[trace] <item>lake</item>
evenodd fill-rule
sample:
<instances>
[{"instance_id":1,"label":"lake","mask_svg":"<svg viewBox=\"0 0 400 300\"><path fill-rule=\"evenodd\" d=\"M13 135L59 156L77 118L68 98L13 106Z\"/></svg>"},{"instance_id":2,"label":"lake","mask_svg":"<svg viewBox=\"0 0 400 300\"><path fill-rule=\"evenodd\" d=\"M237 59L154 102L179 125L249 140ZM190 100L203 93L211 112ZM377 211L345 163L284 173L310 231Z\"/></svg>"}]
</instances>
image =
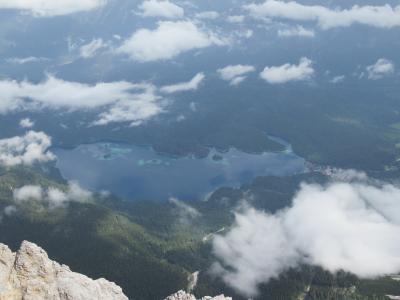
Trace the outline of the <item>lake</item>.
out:
<instances>
[{"instance_id":1,"label":"lake","mask_svg":"<svg viewBox=\"0 0 400 300\"><path fill-rule=\"evenodd\" d=\"M123 198L133 200L167 200L171 197L176 197L183 200L195 200L202 199L209 193L219 187L226 186L232 187L251 182L255 177L264 175L287 176L304 172L306 168L304 159L293 153L290 145L285 144L286 150L279 152L268 152L260 154L252 154L243 152L232 148L228 152L222 153L212 149L206 158L197 158L190 156L174 158L156 152L150 147L108 143L97 143L95 144L82 145L72 149L63 149L59 148L52 150L58 157L57 166L65 179L78 181L84 187L93 191L108 191Z\"/></svg>"}]
</instances>

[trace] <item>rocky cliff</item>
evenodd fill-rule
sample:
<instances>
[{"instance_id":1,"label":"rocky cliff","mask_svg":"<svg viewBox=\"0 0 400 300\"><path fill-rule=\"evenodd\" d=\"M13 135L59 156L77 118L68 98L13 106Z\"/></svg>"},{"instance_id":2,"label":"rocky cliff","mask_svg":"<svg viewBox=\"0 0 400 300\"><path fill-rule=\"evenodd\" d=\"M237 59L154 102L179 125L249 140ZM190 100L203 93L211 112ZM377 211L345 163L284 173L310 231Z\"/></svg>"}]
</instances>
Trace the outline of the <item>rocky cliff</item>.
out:
<instances>
[{"instance_id":1,"label":"rocky cliff","mask_svg":"<svg viewBox=\"0 0 400 300\"><path fill-rule=\"evenodd\" d=\"M67 266L59 264L49 259L47 253L35 244L24 241L17 253L13 253L7 246L0 244L0 300L107 300L129 300L123 293L121 288L115 284L104 279L93 280L81 274L73 272Z\"/></svg>"},{"instance_id":2,"label":"rocky cliff","mask_svg":"<svg viewBox=\"0 0 400 300\"><path fill-rule=\"evenodd\" d=\"M5 244L0 244L0 300L129 300L123 293L121 288L115 284L104 279L93 280L81 274L77 273L71 271L68 266L58 264L57 262L50 260L47 254L43 249L32 243L24 241L18 251L14 254ZM167 300L196 300L195 296L184 291L180 291L164 299ZM233 300L231 298L221 295L216 297L204 297L198 300Z\"/></svg>"}]
</instances>

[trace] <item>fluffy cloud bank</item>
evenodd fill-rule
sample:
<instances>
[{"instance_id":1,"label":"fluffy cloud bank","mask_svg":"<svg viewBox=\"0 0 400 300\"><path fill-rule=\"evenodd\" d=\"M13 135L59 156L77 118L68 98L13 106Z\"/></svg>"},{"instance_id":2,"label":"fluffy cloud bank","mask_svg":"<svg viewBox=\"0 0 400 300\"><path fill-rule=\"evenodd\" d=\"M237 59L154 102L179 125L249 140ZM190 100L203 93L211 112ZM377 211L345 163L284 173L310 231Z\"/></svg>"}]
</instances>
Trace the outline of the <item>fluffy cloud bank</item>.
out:
<instances>
[{"instance_id":1,"label":"fluffy cloud bank","mask_svg":"<svg viewBox=\"0 0 400 300\"><path fill-rule=\"evenodd\" d=\"M139 124L148 119L156 115L162 111L162 103L156 93L157 88L150 84L136 84L124 81L105 83L98 83L93 85L74 82L65 81L49 75L46 80L36 84L26 81L19 82L11 80L4 80L0 81L0 113L5 113L18 110L32 110L44 108L60 109L65 108L70 110L103 108L105 111L92 123L98 125L103 125L114 122L130 122L133 124Z\"/></svg>"},{"instance_id":2,"label":"fluffy cloud bank","mask_svg":"<svg viewBox=\"0 0 400 300\"><path fill-rule=\"evenodd\" d=\"M301 58L298 65L293 65L288 63L280 66L265 67L265 69L260 73L261 78L271 84L281 84L286 83L292 81L301 81L310 79L314 74L315 72L312 66L312 61L307 58Z\"/></svg>"},{"instance_id":3,"label":"fluffy cloud bank","mask_svg":"<svg viewBox=\"0 0 400 300\"><path fill-rule=\"evenodd\" d=\"M214 45L223 45L224 41L219 38L216 34L201 29L194 23L190 21L180 21L174 22L168 21L158 22L158 26L155 30L143 29L139 29L116 50L119 53L128 55L131 59L142 62L165 60L171 59L181 54L191 50L205 48Z\"/></svg>"},{"instance_id":4,"label":"fluffy cloud bank","mask_svg":"<svg viewBox=\"0 0 400 300\"><path fill-rule=\"evenodd\" d=\"M0 0L0 9L9 9L22 10L31 12L34 16L41 17L50 17L55 16L66 15L79 12L88 11L98 8L106 4L107 0Z\"/></svg>"},{"instance_id":5,"label":"fluffy cloud bank","mask_svg":"<svg viewBox=\"0 0 400 300\"><path fill-rule=\"evenodd\" d=\"M8 166L25 165L31 165L37 162L47 162L55 159L55 156L48 150L51 145L51 138L42 132L30 131L23 136L18 136L5 139L0 139L0 165Z\"/></svg>"},{"instance_id":6,"label":"fluffy cloud bank","mask_svg":"<svg viewBox=\"0 0 400 300\"><path fill-rule=\"evenodd\" d=\"M376 63L367 67L368 78L374 80L380 79L388 75L390 75L394 73L395 69L393 62L384 58L380 58Z\"/></svg>"},{"instance_id":7,"label":"fluffy cloud bank","mask_svg":"<svg viewBox=\"0 0 400 300\"><path fill-rule=\"evenodd\" d=\"M184 15L184 9L177 5L167 0L146 0L139 5L139 9L141 10L141 15L145 17L162 17L170 19L182 18Z\"/></svg>"},{"instance_id":8,"label":"fluffy cloud bank","mask_svg":"<svg viewBox=\"0 0 400 300\"><path fill-rule=\"evenodd\" d=\"M349 9L332 9L318 5L304 5L294 1L288 1L268 0L260 4L255 3L244 6L250 15L256 18L275 18L286 19L296 21L314 21L318 23L321 28L326 29L337 27L346 27L355 24L359 24L383 28L391 28L396 26L400 26L400 6L393 7L387 4L380 6L369 6L371 5L360 6L356 5Z\"/></svg>"},{"instance_id":9,"label":"fluffy cloud bank","mask_svg":"<svg viewBox=\"0 0 400 300\"><path fill-rule=\"evenodd\" d=\"M325 186L309 184L303 184L294 199L292 206L273 215L247 207L237 212L235 226L225 235L216 237L213 243L214 251L220 262L214 266L214 270L229 284L245 295L256 296L258 284L268 281L288 269L305 263L320 266L331 272L342 270L353 273L362 278L370 278L400 272L400 188L389 184L379 184L368 182L364 174L358 175L354 172L346 172L341 178L353 179L351 182L334 182Z\"/></svg>"},{"instance_id":10,"label":"fluffy cloud bank","mask_svg":"<svg viewBox=\"0 0 400 300\"><path fill-rule=\"evenodd\" d=\"M217 71L222 79L226 81L229 81L231 85L237 85L244 81L247 77L244 75L248 75L247 74L255 71L255 67L250 65L242 65L238 64L240 65L230 65L223 68L217 70Z\"/></svg>"},{"instance_id":11,"label":"fluffy cloud bank","mask_svg":"<svg viewBox=\"0 0 400 300\"><path fill-rule=\"evenodd\" d=\"M197 90L198 88L205 78L205 77L204 73L199 73L193 77L189 82L185 82L172 85L165 86L161 88L161 92L169 94L174 93L188 91L193 90Z\"/></svg>"},{"instance_id":12,"label":"fluffy cloud bank","mask_svg":"<svg viewBox=\"0 0 400 300\"><path fill-rule=\"evenodd\" d=\"M49 209L53 209L57 208L64 207L70 202L83 202L88 200L92 197L92 193L80 187L77 183L73 182L69 182L67 190L63 191L59 189L54 187L50 187L45 189L40 186L34 185L27 185L17 189L13 193L13 197L16 204L20 205L28 201L36 201L41 202L47 205Z\"/></svg>"}]
</instances>

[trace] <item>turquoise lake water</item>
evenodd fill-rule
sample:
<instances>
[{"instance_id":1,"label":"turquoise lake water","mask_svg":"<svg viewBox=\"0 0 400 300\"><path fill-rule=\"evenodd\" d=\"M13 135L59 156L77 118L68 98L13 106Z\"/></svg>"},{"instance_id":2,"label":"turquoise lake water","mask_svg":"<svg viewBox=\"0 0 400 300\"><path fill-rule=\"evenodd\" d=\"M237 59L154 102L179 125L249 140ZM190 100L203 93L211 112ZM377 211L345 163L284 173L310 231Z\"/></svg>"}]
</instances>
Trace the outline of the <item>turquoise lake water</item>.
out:
<instances>
[{"instance_id":1,"label":"turquoise lake water","mask_svg":"<svg viewBox=\"0 0 400 300\"><path fill-rule=\"evenodd\" d=\"M77 180L83 187L96 191L105 190L124 198L134 200L167 200L171 197L187 200L198 200L203 198L209 193L219 187L226 186L238 186L242 184L251 182L255 177L265 175L286 176L303 172L306 170L304 159L293 153L290 146L286 144L286 150L275 153L250 154L234 149L224 153L212 149L207 158L196 158L191 156L175 158L157 153L151 147L134 146L122 144L103 143L83 145L73 149L57 149L53 151L58 157L57 166L60 170L63 177L69 180Z\"/></svg>"}]
</instances>

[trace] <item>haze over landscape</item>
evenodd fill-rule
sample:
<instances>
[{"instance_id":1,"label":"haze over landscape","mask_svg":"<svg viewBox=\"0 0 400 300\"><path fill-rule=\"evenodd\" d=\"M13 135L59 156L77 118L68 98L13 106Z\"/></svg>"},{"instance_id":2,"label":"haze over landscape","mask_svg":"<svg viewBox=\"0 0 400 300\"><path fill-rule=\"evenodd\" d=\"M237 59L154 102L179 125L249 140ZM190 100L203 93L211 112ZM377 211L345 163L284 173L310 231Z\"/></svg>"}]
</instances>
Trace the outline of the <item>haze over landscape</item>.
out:
<instances>
[{"instance_id":1,"label":"haze over landscape","mask_svg":"<svg viewBox=\"0 0 400 300\"><path fill-rule=\"evenodd\" d=\"M24 240L34 243L46 250L50 258L92 278L104 278L117 284L129 299L162 299L182 289L196 298L224 294L236 299L371 299L397 299L400 295L400 98L400 2L396 0L295 0L58 0L0 0L0 242L17 251ZM11 292L0 286L0 298Z\"/></svg>"}]
</instances>

